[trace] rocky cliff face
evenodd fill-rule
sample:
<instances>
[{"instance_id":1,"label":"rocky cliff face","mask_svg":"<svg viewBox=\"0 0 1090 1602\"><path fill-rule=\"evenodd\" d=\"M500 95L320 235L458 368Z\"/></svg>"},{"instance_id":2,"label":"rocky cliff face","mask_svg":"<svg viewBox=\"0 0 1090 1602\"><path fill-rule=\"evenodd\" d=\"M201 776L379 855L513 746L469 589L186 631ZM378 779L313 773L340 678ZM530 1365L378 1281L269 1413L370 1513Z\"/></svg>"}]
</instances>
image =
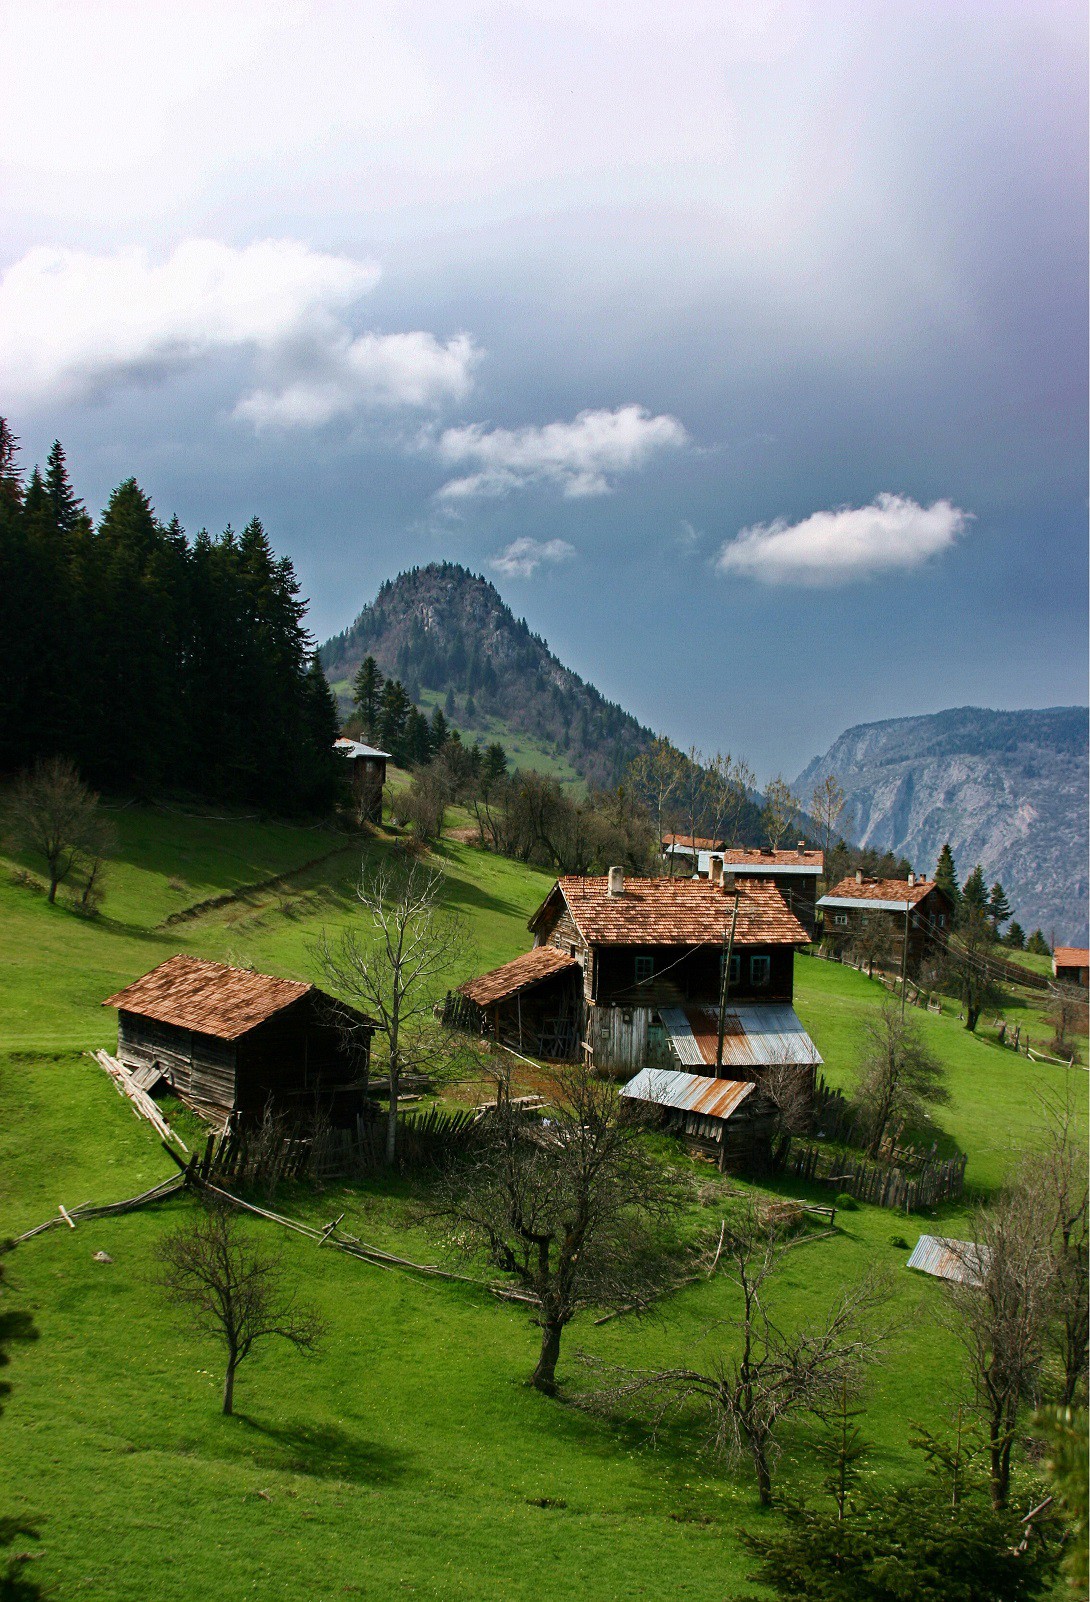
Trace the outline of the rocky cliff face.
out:
<instances>
[{"instance_id":1,"label":"rocky cliff face","mask_svg":"<svg viewBox=\"0 0 1090 1602\"><path fill-rule=\"evenodd\" d=\"M848 832L859 843L906 854L919 872L932 872L943 842L950 840L960 880L980 861L988 882L1002 881L1017 919L1028 932L1037 925L1063 942L1085 944L1087 935L1088 713L1084 707L1005 712L962 707L936 714L861 725L844 732L827 752L810 763L795 783L805 802L823 776L834 771L847 794L851 816Z\"/></svg>"}]
</instances>

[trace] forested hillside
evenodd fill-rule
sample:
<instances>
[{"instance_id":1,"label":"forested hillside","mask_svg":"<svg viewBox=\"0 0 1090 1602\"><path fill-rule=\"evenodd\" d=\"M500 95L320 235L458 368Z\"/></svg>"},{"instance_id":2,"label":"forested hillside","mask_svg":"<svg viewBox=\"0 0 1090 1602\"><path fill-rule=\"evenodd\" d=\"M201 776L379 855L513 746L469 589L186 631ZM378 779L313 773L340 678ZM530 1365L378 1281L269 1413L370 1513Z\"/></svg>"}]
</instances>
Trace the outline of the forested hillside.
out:
<instances>
[{"instance_id":1,"label":"forested hillside","mask_svg":"<svg viewBox=\"0 0 1090 1602\"><path fill-rule=\"evenodd\" d=\"M134 478L118 486L96 526L70 483L62 446L54 444L45 471L19 472L17 442L0 418L0 773L12 773L43 757L72 758L85 779L105 790L149 795L169 789L291 813L329 809L340 772L331 746L337 732L336 708L305 629L305 608L290 560L276 557L257 518L238 536L229 528L216 539L203 530L190 540L176 519L165 525Z\"/></svg>"},{"instance_id":2,"label":"forested hillside","mask_svg":"<svg viewBox=\"0 0 1090 1602\"><path fill-rule=\"evenodd\" d=\"M352 679L364 657L371 655L385 674L399 678L415 703L425 690L455 697L454 720L461 729L484 728L490 716L558 751L593 786L615 785L621 779L633 757L652 743L652 732L561 663L541 637L532 633L524 620L516 619L492 584L455 563L436 563L409 571L384 584L348 629L322 646L321 659L330 680Z\"/></svg>"}]
</instances>

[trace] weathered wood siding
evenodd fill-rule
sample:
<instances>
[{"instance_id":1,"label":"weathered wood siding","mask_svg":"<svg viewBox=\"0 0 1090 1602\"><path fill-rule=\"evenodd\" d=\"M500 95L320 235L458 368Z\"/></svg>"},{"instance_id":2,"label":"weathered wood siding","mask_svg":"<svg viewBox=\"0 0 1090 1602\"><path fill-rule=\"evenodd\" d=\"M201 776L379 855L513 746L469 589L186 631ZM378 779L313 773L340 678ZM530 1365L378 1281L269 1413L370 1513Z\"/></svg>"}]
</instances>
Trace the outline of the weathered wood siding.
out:
<instances>
[{"instance_id":1,"label":"weathered wood siding","mask_svg":"<svg viewBox=\"0 0 1090 1602\"><path fill-rule=\"evenodd\" d=\"M118 1058L129 1068L156 1066L179 1095L203 1108L223 1112L231 1111L235 1098L236 1049L234 1044L122 1010L119 1014Z\"/></svg>"},{"instance_id":2,"label":"weathered wood siding","mask_svg":"<svg viewBox=\"0 0 1090 1602\"><path fill-rule=\"evenodd\" d=\"M547 944L576 957L583 966L583 991L585 1000L589 1001L593 993L594 975L594 954L588 947L579 929L566 906L561 902L560 912L554 923L540 930L535 941L537 945Z\"/></svg>"},{"instance_id":3,"label":"weathered wood siding","mask_svg":"<svg viewBox=\"0 0 1090 1602\"><path fill-rule=\"evenodd\" d=\"M693 1004L717 1005L720 993L721 957L724 949L717 945L694 948L633 946L596 948L595 1000L600 1006L610 1004L643 1006ZM736 946L733 954L739 958L738 978L729 987L730 1000L749 1000L792 1001L794 948L779 946ZM750 958L754 956L769 958L768 983L755 986L751 977ZM650 958L653 965L651 979L636 980L637 958Z\"/></svg>"},{"instance_id":4,"label":"weathered wood siding","mask_svg":"<svg viewBox=\"0 0 1090 1602\"><path fill-rule=\"evenodd\" d=\"M593 1006L588 1008L586 1020L586 1040L592 1051L591 1065L600 1072L634 1074L647 1064L648 1039L652 1010L648 1007L625 1008L610 1006Z\"/></svg>"}]
</instances>

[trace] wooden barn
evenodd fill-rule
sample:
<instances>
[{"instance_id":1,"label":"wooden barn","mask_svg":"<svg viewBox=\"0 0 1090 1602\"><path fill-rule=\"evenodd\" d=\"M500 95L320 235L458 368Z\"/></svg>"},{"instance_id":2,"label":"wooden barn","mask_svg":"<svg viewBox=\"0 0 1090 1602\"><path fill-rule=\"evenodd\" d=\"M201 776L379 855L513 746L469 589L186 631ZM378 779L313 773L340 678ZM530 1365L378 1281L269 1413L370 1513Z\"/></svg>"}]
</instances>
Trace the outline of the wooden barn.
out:
<instances>
[{"instance_id":1,"label":"wooden barn","mask_svg":"<svg viewBox=\"0 0 1090 1602\"><path fill-rule=\"evenodd\" d=\"M465 983L448 1000L443 1020L487 1034L517 1050L555 1061L573 1061L579 1056L582 1009L582 971L576 958L553 947L537 947L494 970Z\"/></svg>"},{"instance_id":2,"label":"wooden barn","mask_svg":"<svg viewBox=\"0 0 1090 1602\"><path fill-rule=\"evenodd\" d=\"M678 1135L691 1153L711 1157L722 1170L759 1169L769 1161L776 1127L776 1109L754 1082L707 1077L701 1074L646 1068L624 1086L621 1096L657 1109L665 1127Z\"/></svg>"},{"instance_id":3,"label":"wooden barn","mask_svg":"<svg viewBox=\"0 0 1090 1602\"><path fill-rule=\"evenodd\" d=\"M203 1114L224 1117L234 1112L246 1118L260 1117L268 1104L304 1119L319 1109L338 1125L354 1123L365 1099L373 1021L309 985L181 954L170 959L102 1003L118 1010L118 1058L148 1088L161 1076L181 1099Z\"/></svg>"}]
</instances>

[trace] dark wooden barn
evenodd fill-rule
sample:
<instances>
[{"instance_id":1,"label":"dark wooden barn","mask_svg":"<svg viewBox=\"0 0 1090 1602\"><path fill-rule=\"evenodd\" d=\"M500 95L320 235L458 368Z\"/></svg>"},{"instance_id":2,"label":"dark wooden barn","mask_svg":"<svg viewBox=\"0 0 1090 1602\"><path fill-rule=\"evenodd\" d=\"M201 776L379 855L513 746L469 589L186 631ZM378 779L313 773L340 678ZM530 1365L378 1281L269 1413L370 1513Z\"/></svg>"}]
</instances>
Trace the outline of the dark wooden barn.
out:
<instances>
[{"instance_id":1,"label":"dark wooden barn","mask_svg":"<svg viewBox=\"0 0 1090 1602\"><path fill-rule=\"evenodd\" d=\"M361 822L366 821L381 825L383 792L386 781L389 753L343 736L334 742L334 750L348 762L350 768L352 791L357 814Z\"/></svg>"},{"instance_id":2,"label":"dark wooden barn","mask_svg":"<svg viewBox=\"0 0 1090 1602\"><path fill-rule=\"evenodd\" d=\"M354 1123L365 1099L373 1021L310 985L179 954L102 1003L118 1010L118 1058L126 1067L150 1077L157 1070L181 1099L202 1113L225 1117L234 1112L246 1119L260 1117L268 1104L304 1119L319 1109L337 1125Z\"/></svg>"},{"instance_id":3,"label":"dark wooden barn","mask_svg":"<svg viewBox=\"0 0 1090 1602\"><path fill-rule=\"evenodd\" d=\"M577 958L554 947L543 946L534 949L498 968L463 984L447 1001L443 1021L491 1035L514 1049L552 1060L571 1061L578 1057L582 1031L582 970Z\"/></svg>"}]
</instances>

